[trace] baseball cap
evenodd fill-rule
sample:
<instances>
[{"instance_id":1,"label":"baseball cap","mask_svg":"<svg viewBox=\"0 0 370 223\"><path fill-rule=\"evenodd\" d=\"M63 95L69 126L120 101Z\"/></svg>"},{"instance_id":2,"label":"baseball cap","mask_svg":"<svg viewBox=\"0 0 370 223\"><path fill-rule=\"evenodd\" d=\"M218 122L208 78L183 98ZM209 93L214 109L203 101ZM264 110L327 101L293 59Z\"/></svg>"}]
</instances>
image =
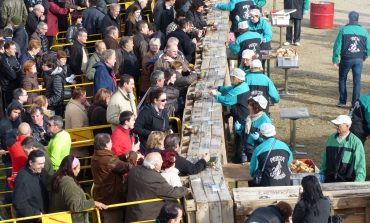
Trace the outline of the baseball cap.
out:
<instances>
[{"instance_id":1,"label":"baseball cap","mask_svg":"<svg viewBox=\"0 0 370 223\"><path fill-rule=\"evenodd\" d=\"M252 97L253 100L258 103L261 107L261 108L266 109L268 102L264 96L262 95L258 95L254 97Z\"/></svg>"},{"instance_id":2,"label":"baseball cap","mask_svg":"<svg viewBox=\"0 0 370 223\"><path fill-rule=\"evenodd\" d=\"M263 136L267 137L271 137L276 135L276 130L274 126L270 123L263 123L260 127L260 132Z\"/></svg>"},{"instance_id":3,"label":"baseball cap","mask_svg":"<svg viewBox=\"0 0 370 223\"><path fill-rule=\"evenodd\" d=\"M242 57L243 59L247 59L252 58L255 54L255 52L253 50L247 49L242 52Z\"/></svg>"},{"instance_id":4,"label":"baseball cap","mask_svg":"<svg viewBox=\"0 0 370 223\"><path fill-rule=\"evenodd\" d=\"M340 115L335 119L330 121L334 124L337 125L345 124L350 125L352 124L351 118L347 115Z\"/></svg>"},{"instance_id":5,"label":"baseball cap","mask_svg":"<svg viewBox=\"0 0 370 223\"><path fill-rule=\"evenodd\" d=\"M238 29L248 29L249 27L248 22L246 21L241 21L243 22L239 22L238 25Z\"/></svg>"},{"instance_id":6,"label":"baseball cap","mask_svg":"<svg viewBox=\"0 0 370 223\"><path fill-rule=\"evenodd\" d=\"M239 68L237 68L233 69L230 73L230 77L231 76L235 77L243 81L245 80L245 75L246 75L244 71Z\"/></svg>"}]
</instances>

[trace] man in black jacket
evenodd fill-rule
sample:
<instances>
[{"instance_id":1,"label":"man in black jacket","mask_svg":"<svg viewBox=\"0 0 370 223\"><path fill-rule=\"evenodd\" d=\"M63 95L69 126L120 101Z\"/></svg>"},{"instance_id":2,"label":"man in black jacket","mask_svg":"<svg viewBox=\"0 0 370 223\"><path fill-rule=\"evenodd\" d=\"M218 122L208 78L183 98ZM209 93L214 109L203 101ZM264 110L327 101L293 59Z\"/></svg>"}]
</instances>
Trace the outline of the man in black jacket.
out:
<instances>
[{"instance_id":1,"label":"man in black jacket","mask_svg":"<svg viewBox=\"0 0 370 223\"><path fill-rule=\"evenodd\" d=\"M192 29L192 23L189 19L184 19L179 21L179 28L175 31L168 34L167 38L174 37L175 37L179 40L178 47L180 51L184 53L184 55L187 60L187 61L192 62L194 58L194 54L196 49L196 44L197 42L195 38L191 39L190 38L187 33L189 33Z\"/></svg>"},{"instance_id":2,"label":"man in black jacket","mask_svg":"<svg viewBox=\"0 0 370 223\"><path fill-rule=\"evenodd\" d=\"M187 160L183 157L178 154L178 153L180 149L180 145L179 147L180 140L177 134L169 134L171 135L167 135L164 141L164 148L167 150L173 150L177 153L175 166L179 171L180 175L184 176L196 174L202 171L206 168L206 163L210 160L210 156L209 153L205 153L202 158L202 159L198 160L195 164Z\"/></svg>"},{"instance_id":3,"label":"man in black jacket","mask_svg":"<svg viewBox=\"0 0 370 223\"><path fill-rule=\"evenodd\" d=\"M13 16L10 21L12 22L10 23L13 29L13 38L12 40L16 42L19 45L20 49L19 49L20 51L18 57L27 51L28 45L28 41L29 37L27 33L23 24L21 24L21 18L18 16Z\"/></svg>"},{"instance_id":4,"label":"man in black jacket","mask_svg":"<svg viewBox=\"0 0 370 223\"><path fill-rule=\"evenodd\" d=\"M27 19L25 27L28 34L30 36L35 32L39 23L39 22L44 21L46 19L44 14L45 12L45 8L40 4L38 4L34 6L32 12L29 13Z\"/></svg>"},{"instance_id":5,"label":"man in black jacket","mask_svg":"<svg viewBox=\"0 0 370 223\"><path fill-rule=\"evenodd\" d=\"M120 11L120 5L114 3L108 8L110 9L103 19L102 23L102 27L107 28L105 27L113 26L117 27L117 28L119 31L119 36L121 36L121 24L119 15Z\"/></svg>"},{"instance_id":6,"label":"man in black jacket","mask_svg":"<svg viewBox=\"0 0 370 223\"><path fill-rule=\"evenodd\" d=\"M166 33L166 29L169 24L174 21L175 17L175 12L174 8L175 0L166 0L164 1L159 1L157 2L153 13L154 21L156 25L157 30L159 30L163 33Z\"/></svg>"},{"instance_id":7,"label":"man in black jacket","mask_svg":"<svg viewBox=\"0 0 370 223\"><path fill-rule=\"evenodd\" d=\"M139 62L140 65L142 61L142 60L147 52L148 52L149 43L148 32L149 31L148 24L146 21L139 21L136 26L137 28L137 34L133 36L134 46L134 52Z\"/></svg>"},{"instance_id":8,"label":"man in black jacket","mask_svg":"<svg viewBox=\"0 0 370 223\"><path fill-rule=\"evenodd\" d=\"M85 44L87 40L87 33L86 29L81 29L77 31L76 40L70 49L70 55L68 59L68 63L73 74L81 74L85 72L87 67L88 57L88 53L86 49L85 48Z\"/></svg>"},{"instance_id":9,"label":"man in black jacket","mask_svg":"<svg viewBox=\"0 0 370 223\"><path fill-rule=\"evenodd\" d=\"M133 42L133 38L125 36L121 38L120 45L121 49L122 61L119 62L120 66L119 67L119 73L122 74L128 74L134 77L135 81L135 83L138 83L138 81L140 74L140 65L133 51L133 46L134 46Z\"/></svg>"},{"instance_id":10,"label":"man in black jacket","mask_svg":"<svg viewBox=\"0 0 370 223\"><path fill-rule=\"evenodd\" d=\"M103 33L104 29L104 27L102 27L102 22L104 18L105 14L104 16L103 12L99 11L96 6L97 2L97 0L89 0L90 7L82 12L83 16L83 27L85 27L89 35Z\"/></svg>"},{"instance_id":11,"label":"man in black jacket","mask_svg":"<svg viewBox=\"0 0 370 223\"><path fill-rule=\"evenodd\" d=\"M6 107L11 101L13 97L13 90L20 86L21 85L22 73L21 67L15 55L16 55L16 43L12 41L10 42L5 43L4 48L5 51L3 55L0 60L0 82L3 93L4 103L4 107Z\"/></svg>"},{"instance_id":12,"label":"man in black jacket","mask_svg":"<svg viewBox=\"0 0 370 223\"><path fill-rule=\"evenodd\" d=\"M13 205L16 211L18 217L24 217L38 215L47 213L48 199L48 195L46 187L41 180L40 174L44 168L45 162L45 156L43 151L39 150L35 150L30 153L28 157L28 161L25 167L19 171L15 180L14 186L13 199Z\"/></svg>"}]
</instances>

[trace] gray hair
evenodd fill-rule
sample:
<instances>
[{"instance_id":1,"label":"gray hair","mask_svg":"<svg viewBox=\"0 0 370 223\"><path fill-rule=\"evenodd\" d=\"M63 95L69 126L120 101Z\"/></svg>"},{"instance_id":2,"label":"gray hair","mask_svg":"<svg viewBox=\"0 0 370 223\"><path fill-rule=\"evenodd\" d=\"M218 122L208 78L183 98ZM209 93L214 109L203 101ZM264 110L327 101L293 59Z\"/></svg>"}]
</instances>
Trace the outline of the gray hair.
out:
<instances>
[{"instance_id":1,"label":"gray hair","mask_svg":"<svg viewBox=\"0 0 370 223\"><path fill-rule=\"evenodd\" d=\"M160 47L161 43L161 42L159 38L151 38L149 42L149 46L150 45L157 42L158 42Z\"/></svg>"},{"instance_id":2,"label":"gray hair","mask_svg":"<svg viewBox=\"0 0 370 223\"><path fill-rule=\"evenodd\" d=\"M111 9L109 10L116 9L120 10L120 5L116 3L112 3L109 8Z\"/></svg>"},{"instance_id":3,"label":"gray hair","mask_svg":"<svg viewBox=\"0 0 370 223\"><path fill-rule=\"evenodd\" d=\"M175 37L170 37L167 41L167 45L174 43L177 45L179 43L179 39Z\"/></svg>"},{"instance_id":4,"label":"gray hair","mask_svg":"<svg viewBox=\"0 0 370 223\"><path fill-rule=\"evenodd\" d=\"M39 22L37 26L37 30L41 30L44 26L47 26L47 23L43 22Z\"/></svg>"},{"instance_id":5,"label":"gray hair","mask_svg":"<svg viewBox=\"0 0 370 223\"><path fill-rule=\"evenodd\" d=\"M63 128L63 120L61 116L55 115L56 116L52 116L49 120L50 121L54 121L54 125L57 126L61 129Z\"/></svg>"},{"instance_id":6,"label":"gray hair","mask_svg":"<svg viewBox=\"0 0 370 223\"><path fill-rule=\"evenodd\" d=\"M151 73L150 80L151 86L156 86L157 82L157 81L165 79L164 78L164 72L160 70L155 70Z\"/></svg>"},{"instance_id":7,"label":"gray hair","mask_svg":"<svg viewBox=\"0 0 370 223\"><path fill-rule=\"evenodd\" d=\"M33 8L33 10L45 10L43 6L44 5L39 4L36 4Z\"/></svg>"},{"instance_id":8,"label":"gray hair","mask_svg":"<svg viewBox=\"0 0 370 223\"><path fill-rule=\"evenodd\" d=\"M109 59L114 55L116 54L115 50L111 49L108 49L102 53L102 59L103 61L107 61Z\"/></svg>"},{"instance_id":9,"label":"gray hair","mask_svg":"<svg viewBox=\"0 0 370 223\"><path fill-rule=\"evenodd\" d=\"M161 154L157 152L152 152L148 154L147 154L143 162L143 166L150 169L155 169L155 165L159 165L161 163L162 159Z\"/></svg>"},{"instance_id":10,"label":"gray hair","mask_svg":"<svg viewBox=\"0 0 370 223\"><path fill-rule=\"evenodd\" d=\"M115 31L119 32L118 28L115 26L109 26L105 29L106 35L112 35Z\"/></svg>"}]
</instances>

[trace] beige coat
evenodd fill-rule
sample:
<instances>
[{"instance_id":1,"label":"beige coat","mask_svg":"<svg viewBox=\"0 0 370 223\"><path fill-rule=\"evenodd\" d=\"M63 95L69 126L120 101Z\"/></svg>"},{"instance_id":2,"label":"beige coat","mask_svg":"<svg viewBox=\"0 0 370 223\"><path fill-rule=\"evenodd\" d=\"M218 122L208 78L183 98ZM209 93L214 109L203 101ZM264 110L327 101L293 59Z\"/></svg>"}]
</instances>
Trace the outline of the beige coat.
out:
<instances>
[{"instance_id":1,"label":"beige coat","mask_svg":"<svg viewBox=\"0 0 370 223\"><path fill-rule=\"evenodd\" d=\"M77 128L89 126L87 111L84 105L83 105L79 102L71 98L66 107L65 114L65 129L68 129Z\"/></svg>"},{"instance_id":2,"label":"beige coat","mask_svg":"<svg viewBox=\"0 0 370 223\"><path fill-rule=\"evenodd\" d=\"M119 117L121 113L122 112L127 110L132 111L137 117L137 112L135 100L135 96L131 93L128 94L123 92L123 91L119 86L118 89L116 93L114 93L110 101L109 102L107 109L107 121L112 124L112 133L119 124Z\"/></svg>"}]
</instances>

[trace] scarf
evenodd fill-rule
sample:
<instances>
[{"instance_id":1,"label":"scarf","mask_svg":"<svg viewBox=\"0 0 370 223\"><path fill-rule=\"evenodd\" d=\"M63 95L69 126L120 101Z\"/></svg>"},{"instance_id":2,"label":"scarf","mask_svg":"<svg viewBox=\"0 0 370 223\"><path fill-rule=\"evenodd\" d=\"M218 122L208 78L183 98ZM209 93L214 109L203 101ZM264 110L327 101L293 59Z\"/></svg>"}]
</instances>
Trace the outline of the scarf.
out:
<instances>
[{"instance_id":1,"label":"scarf","mask_svg":"<svg viewBox=\"0 0 370 223\"><path fill-rule=\"evenodd\" d=\"M257 120L264 114L264 111L261 111L256 114L252 115L248 115L246 119L245 129L245 133L248 134L250 133L251 125L252 127L252 122L256 121Z\"/></svg>"}]
</instances>

